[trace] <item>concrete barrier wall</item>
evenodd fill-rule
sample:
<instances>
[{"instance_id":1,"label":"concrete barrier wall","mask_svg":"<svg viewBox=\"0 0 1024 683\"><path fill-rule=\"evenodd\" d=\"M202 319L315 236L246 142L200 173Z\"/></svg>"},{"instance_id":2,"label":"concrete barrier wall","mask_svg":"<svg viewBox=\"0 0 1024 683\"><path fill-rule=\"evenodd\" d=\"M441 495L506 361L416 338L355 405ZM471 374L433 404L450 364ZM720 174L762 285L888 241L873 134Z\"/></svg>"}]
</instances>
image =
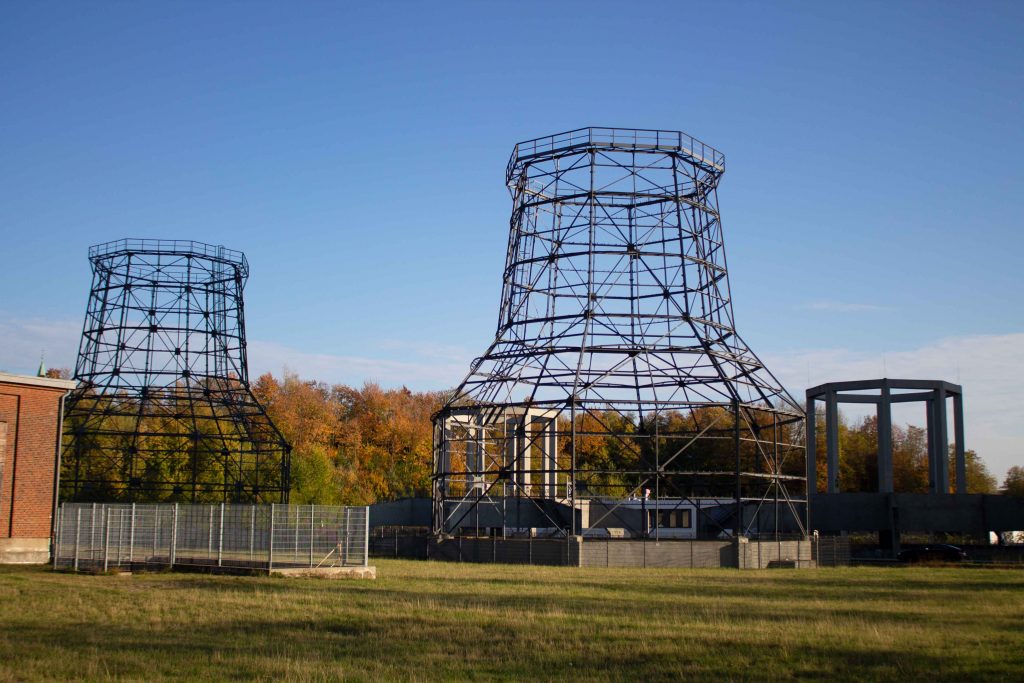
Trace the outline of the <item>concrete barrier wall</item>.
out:
<instances>
[{"instance_id":1,"label":"concrete barrier wall","mask_svg":"<svg viewBox=\"0 0 1024 683\"><path fill-rule=\"evenodd\" d=\"M738 544L739 550L738 556L740 568L762 569L778 566L787 567L811 567L816 565L811 541L743 541Z\"/></svg>"},{"instance_id":2,"label":"concrete barrier wall","mask_svg":"<svg viewBox=\"0 0 1024 683\"><path fill-rule=\"evenodd\" d=\"M580 566L581 548L581 539L515 539L483 538L456 538L439 541L429 540L425 551L429 558L453 561L564 566Z\"/></svg>"},{"instance_id":3,"label":"concrete barrier wall","mask_svg":"<svg viewBox=\"0 0 1024 683\"><path fill-rule=\"evenodd\" d=\"M648 567L705 568L767 568L775 566L815 567L815 551L810 541L751 542L669 540L653 541L610 539L537 539L455 538L438 541L426 536L371 539L371 555L468 562L561 566L641 568ZM848 564L848 546L845 561L830 556L831 565Z\"/></svg>"},{"instance_id":4,"label":"concrete barrier wall","mask_svg":"<svg viewBox=\"0 0 1024 683\"><path fill-rule=\"evenodd\" d=\"M583 545L583 566L592 567L675 567L698 568L737 567L735 545L732 541L691 541L683 540L657 541L585 539Z\"/></svg>"},{"instance_id":5,"label":"concrete barrier wall","mask_svg":"<svg viewBox=\"0 0 1024 683\"><path fill-rule=\"evenodd\" d=\"M1011 531L1024 529L1024 499L1008 496L975 494L849 493L819 494L811 496L811 527L823 532L899 530L903 532L940 532L982 535L992 531Z\"/></svg>"}]
</instances>

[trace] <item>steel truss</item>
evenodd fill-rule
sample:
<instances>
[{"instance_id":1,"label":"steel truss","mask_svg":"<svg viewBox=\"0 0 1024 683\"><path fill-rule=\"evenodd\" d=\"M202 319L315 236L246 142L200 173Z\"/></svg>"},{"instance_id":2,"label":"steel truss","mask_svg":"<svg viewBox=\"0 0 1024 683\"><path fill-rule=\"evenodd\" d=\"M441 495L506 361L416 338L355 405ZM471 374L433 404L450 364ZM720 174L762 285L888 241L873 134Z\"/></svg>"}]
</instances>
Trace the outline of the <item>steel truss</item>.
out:
<instances>
[{"instance_id":1,"label":"steel truss","mask_svg":"<svg viewBox=\"0 0 1024 683\"><path fill-rule=\"evenodd\" d=\"M717 510L715 517L702 520L702 535L806 534L806 487L802 410L735 331L717 193L725 162L722 153L681 132L586 128L517 144L505 174L513 204L497 336L434 419L433 520L435 534L455 533L475 524L506 534L526 531L523 526L544 526L568 535L615 524L617 509L630 499L648 499L653 521L643 533L658 534L659 512L695 503L696 511ZM540 523L521 523L525 509Z\"/></svg>"},{"instance_id":2,"label":"steel truss","mask_svg":"<svg viewBox=\"0 0 1024 683\"><path fill-rule=\"evenodd\" d=\"M290 448L249 388L242 294L249 268L243 253L193 241L121 240L90 247L93 277L75 373L80 385L66 402L60 496L67 501L287 502L289 486Z\"/></svg>"}]
</instances>

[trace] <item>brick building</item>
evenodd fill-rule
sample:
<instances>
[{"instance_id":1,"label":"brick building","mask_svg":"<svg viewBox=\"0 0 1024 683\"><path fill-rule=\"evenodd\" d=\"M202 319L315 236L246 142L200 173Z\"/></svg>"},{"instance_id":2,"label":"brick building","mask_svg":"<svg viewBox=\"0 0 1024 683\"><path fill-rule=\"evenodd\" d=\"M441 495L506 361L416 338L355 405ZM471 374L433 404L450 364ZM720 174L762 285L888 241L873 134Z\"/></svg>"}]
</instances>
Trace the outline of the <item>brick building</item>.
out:
<instances>
[{"instance_id":1,"label":"brick building","mask_svg":"<svg viewBox=\"0 0 1024 683\"><path fill-rule=\"evenodd\" d=\"M48 561L49 557L59 457L61 421L64 396L77 385L74 381L0 373L0 563L40 563Z\"/></svg>"}]
</instances>

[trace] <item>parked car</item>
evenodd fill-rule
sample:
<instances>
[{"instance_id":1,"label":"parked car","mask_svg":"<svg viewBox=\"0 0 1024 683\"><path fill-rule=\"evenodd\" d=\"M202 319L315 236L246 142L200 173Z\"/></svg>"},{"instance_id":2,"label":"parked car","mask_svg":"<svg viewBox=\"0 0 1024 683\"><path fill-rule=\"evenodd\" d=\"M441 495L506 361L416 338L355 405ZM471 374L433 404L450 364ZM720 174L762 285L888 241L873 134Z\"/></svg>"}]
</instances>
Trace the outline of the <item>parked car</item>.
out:
<instances>
[{"instance_id":1,"label":"parked car","mask_svg":"<svg viewBox=\"0 0 1024 683\"><path fill-rule=\"evenodd\" d=\"M957 546L946 544L932 544L909 548L900 552L897 557L899 561L910 563L933 562L960 562L967 559L966 552Z\"/></svg>"}]
</instances>

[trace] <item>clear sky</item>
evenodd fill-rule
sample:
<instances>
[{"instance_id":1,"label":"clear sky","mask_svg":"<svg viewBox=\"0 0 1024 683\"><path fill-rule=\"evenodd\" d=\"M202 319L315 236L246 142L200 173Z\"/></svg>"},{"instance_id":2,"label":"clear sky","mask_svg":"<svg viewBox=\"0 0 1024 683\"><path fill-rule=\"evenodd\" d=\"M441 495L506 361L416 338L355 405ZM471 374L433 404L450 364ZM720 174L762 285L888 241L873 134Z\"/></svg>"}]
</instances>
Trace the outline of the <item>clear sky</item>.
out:
<instances>
[{"instance_id":1,"label":"clear sky","mask_svg":"<svg viewBox=\"0 0 1024 683\"><path fill-rule=\"evenodd\" d=\"M421 389L454 386L494 334L511 204L502 177L516 141L587 125L681 129L725 152L727 170L720 193L738 329L797 396L810 383L887 375L961 380L968 409L968 447L977 448L1000 477L1011 464L1024 464L1024 236L1024 2L649 3L623 2L344 3L340 2L2 3L0 22L0 369L34 371L43 348L50 366L72 366L90 281L88 245L122 237L192 238L245 251L252 267L246 300L251 369L357 384L366 380Z\"/></svg>"}]
</instances>

